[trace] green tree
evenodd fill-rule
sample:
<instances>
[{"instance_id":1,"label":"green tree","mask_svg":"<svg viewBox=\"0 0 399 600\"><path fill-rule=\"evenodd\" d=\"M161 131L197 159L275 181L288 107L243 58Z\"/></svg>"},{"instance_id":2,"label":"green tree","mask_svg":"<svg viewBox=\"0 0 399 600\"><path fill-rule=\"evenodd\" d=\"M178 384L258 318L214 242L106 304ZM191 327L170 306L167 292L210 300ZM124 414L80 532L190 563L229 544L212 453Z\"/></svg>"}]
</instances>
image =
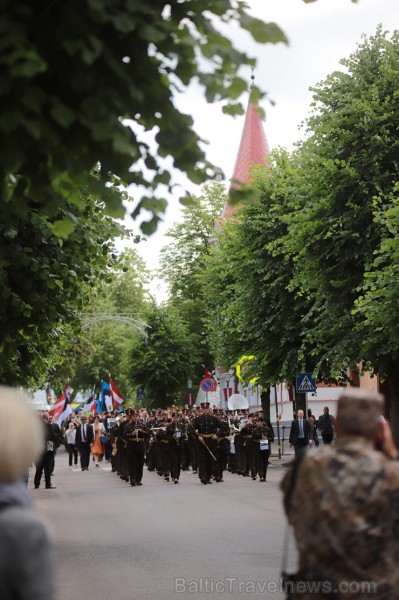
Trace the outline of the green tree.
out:
<instances>
[{"instance_id":1,"label":"green tree","mask_svg":"<svg viewBox=\"0 0 399 600\"><path fill-rule=\"evenodd\" d=\"M196 350L191 340L186 327L179 317L178 313L165 306L158 307L154 303L148 312L147 319L148 328L147 333L138 343L134 344L130 355L131 367L131 377L136 386L144 389L147 397L146 404L150 406L165 407L182 399L182 394L186 387L186 383L192 372L193 365L196 361Z\"/></svg>"},{"instance_id":2,"label":"green tree","mask_svg":"<svg viewBox=\"0 0 399 600\"><path fill-rule=\"evenodd\" d=\"M364 332L358 325L358 313L354 310L363 289L367 288L371 272L381 269L374 256L380 251L383 241L393 237L386 218L396 203L396 186L398 178L397 158L399 139L396 125L399 109L396 81L399 74L399 37L396 31L389 40L380 27L375 36L363 39L356 52L341 62L347 70L335 72L314 89L314 115L308 120L308 127L313 133L301 149L303 174L310 191L304 210L294 213L290 225L290 235L287 239L287 250L297 254L299 267L291 287L299 294L308 294L312 299L311 318L305 339L310 346L318 364L327 362L336 374L344 363L354 366L363 360L386 377L395 377L390 364L396 349L385 344L382 352L379 340L369 331L376 344L365 343ZM379 313L385 313L384 303L379 303Z\"/></svg>"},{"instance_id":3,"label":"green tree","mask_svg":"<svg viewBox=\"0 0 399 600\"><path fill-rule=\"evenodd\" d=\"M148 305L147 294L145 286L148 275L143 261L134 249L127 249L115 260L111 268L99 275L90 293L80 317L81 329L70 338L68 347L64 349L60 362L51 374L52 384L61 386L68 380L74 389L89 391L96 385L97 390L102 379L108 379L109 374L118 383L118 387L125 396L132 397L135 390L130 378L130 364L129 355L132 344L138 342L146 324L143 320Z\"/></svg>"},{"instance_id":4,"label":"green tree","mask_svg":"<svg viewBox=\"0 0 399 600\"><path fill-rule=\"evenodd\" d=\"M204 260L211 250L211 239L214 235L215 224L220 217L226 198L225 187L221 184L214 183L204 187L201 195L193 199L193 203L183 208L181 221L172 226L166 234L171 240L161 251L160 261L161 265L160 276L168 283L170 291L170 297L168 305L174 310L178 311L181 318L186 325L190 339L197 349L198 362L192 377L195 381L203 376L203 365L210 366L214 364L214 359L210 350L206 332L208 325L208 303L202 281L206 274Z\"/></svg>"},{"instance_id":5,"label":"green tree","mask_svg":"<svg viewBox=\"0 0 399 600\"><path fill-rule=\"evenodd\" d=\"M367 357L376 371L384 376L390 376L397 371L397 358L399 351L399 288L398 284L399 254L399 211L398 190L399 184L395 182L393 191L390 197L374 198L374 220L381 228L381 241L379 247L375 251L371 266L364 274L364 281L360 289L353 311L356 317L358 330L362 339L362 354Z\"/></svg>"},{"instance_id":6,"label":"green tree","mask_svg":"<svg viewBox=\"0 0 399 600\"><path fill-rule=\"evenodd\" d=\"M236 337L245 349L259 355L262 375L277 381L292 379L299 368L309 369L326 379L340 378L346 367L356 368L359 362L390 380L392 408L398 410L397 351L397 299L396 272L398 211L397 207L398 155L397 121L399 110L397 89L399 40L397 31L390 38L379 29L370 39L364 37L356 52L341 62L346 70L335 72L314 89L314 113L307 123L309 137L288 160L277 159L270 172L258 180L261 201L248 207L240 216L240 222L232 226L236 230L230 241L229 234L221 236L219 266L225 265L224 281L219 285L222 301L215 303L223 336ZM260 280L257 295L254 279Z\"/></svg>"},{"instance_id":7,"label":"green tree","mask_svg":"<svg viewBox=\"0 0 399 600\"><path fill-rule=\"evenodd\" d=\"M28 387L47 379L49 370L62 353L67 339L78 325L76 314L82 309L90 291L90 287L113 259L113 238L123 233L123 229L103 214L101 205L86 197L84 209L69 206L69 214L76 217L80 224L66 241L62 241L53 231L51 220L44 218L40 212L31 209L23 214L9 205L0 204L0 363L0 381L9 385L23 385ZM58 220L59 212L52 220Z\"/></svg>"},{"instance_id":8,"label":"green tree","mask_svg":"<svg viewBox=\"0 0 399 600\"><path fill-rule=\"evenodd\" d=\"M282 253L281 244L288 232L288 217L296 208L294 199L298 194L301 170L299 157L281 150L270 155L270 168L258 168L253 174L257 191L257 198L236 213L236 219L223 227L212 254L207 261L208 282L204 281L212 315L208 329L212 347L219 363L226 369L232 367L242 355L255 355L251 368L256 372L264 386L283 381L292 381L300 370L311 370L310 359L302 350L301 319L308 302L306 296L298 297L288 289L295 270L295 257Z\"/></svg>"},{"instance_id":9,"label":"green tree","mask_svg":"<svg viewBox=\"0 0 399 600\"><path fill-rule=\"evenodd\" d=\"M83 0L79 3L42 0L3 1L0 22L2 52L0 62L2 69L0 135L0 201L12 203L16 211L25 211L34 206L50 217L70 204L82 207L81 190L104 201L109 214L120 217L124 214L122 185L144 186L149 192L137 204L133 217L146 208L153 216L141 227L145 233L153 232L167 201L154 195L160 184L172 187L171 177L161 158L171 155L175 168L187 174L192 181L200 183L218 174L218 170L207 162L194 129L192 117L182 113L175 107L175 97L194 81L199 83L208 102L224 99L224 111L233 113L242 110L235 102L247 88L247 83L238 73L240 68L254 65L256 61L238 50L218 29L223 24L237 24L259 43L287 42L284 34L276 24L263 22L250 16L242 0L174 0L167 2L163 0ZM66 236L77 223L67 213L58 225L59 232ZM144 132L153 132L156 144L150 144ZM100 177L94 177L92 169L98 169Z\"/></svg>"}]
</instances>

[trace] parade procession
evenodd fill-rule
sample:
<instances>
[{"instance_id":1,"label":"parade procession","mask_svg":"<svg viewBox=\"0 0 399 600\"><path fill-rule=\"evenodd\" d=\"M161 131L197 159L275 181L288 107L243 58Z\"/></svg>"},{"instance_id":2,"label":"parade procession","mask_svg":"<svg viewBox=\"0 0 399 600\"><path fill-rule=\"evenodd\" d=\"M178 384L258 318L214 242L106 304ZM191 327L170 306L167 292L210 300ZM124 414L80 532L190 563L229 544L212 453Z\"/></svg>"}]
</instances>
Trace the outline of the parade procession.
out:
<instances>
[{"instance_id":1,"label":"parade procession","mask_svg":"<svg viewBox=\"0 0 399 600\"><path fill-rule=\"evenodd\" d=\"M109 384L102 382L102 391L97 400L93 396L86 402L71 410L68 387L47 413L43 412L42 417L51 421L53 427L58 429L58 447L63 443L69 455L69 466L77 465L79 460L82 471L90 469L90 455L97 468L102 460L111 463L112 472L134 487L143 485L143 473L145 466L150 472L155 472L167 482L179 483L181 471L190 471L199 478L202 484L222 483L224 471L265 482L270 454L274 436L272 424L261 411L251 412L246 408L224 411L205 402L191 408L147 409L123 408L123 397L113 380ZM111 410L100 410L107 405Z\"/></svg>"},{"instance_id":2,"label":"parade procession","mask_svg":"<svg viewBox=\"0 0 399 600\"><path fill-rule=\"evenodd\" d=\"M0 5L1 54L0 179L0 600L159 600L176 600L178 594L203 600L343 600L399 600L399 0L301 0L1 0Z\"/></svg>"}]
</instances>

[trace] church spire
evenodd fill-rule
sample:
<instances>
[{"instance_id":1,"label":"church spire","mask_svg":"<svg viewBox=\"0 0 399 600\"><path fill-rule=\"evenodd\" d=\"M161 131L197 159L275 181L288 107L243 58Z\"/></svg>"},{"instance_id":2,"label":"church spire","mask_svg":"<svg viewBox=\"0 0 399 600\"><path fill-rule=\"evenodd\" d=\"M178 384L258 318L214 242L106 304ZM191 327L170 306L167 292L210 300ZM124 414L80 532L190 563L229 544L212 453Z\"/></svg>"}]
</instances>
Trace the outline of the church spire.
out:
<instances>
[{"instance_id":1,"label":"church spire","mask_svg":"<svg viewBox=\"0 0 399 600\"><path fill-rule=\"evenodd\" d=\"M251 90L246 113L243 130L234 169L230 189L239 186L239 182L245 185L249 185L252 167L263 164L267 164L266 158L270 152L263 126L258 104L252 91L254 76L252 72L251 79L252 79ZM230 205L227 201L223 210L222 218L227 219L232 216L238 207Z\"/></svg>"}]
</instances>

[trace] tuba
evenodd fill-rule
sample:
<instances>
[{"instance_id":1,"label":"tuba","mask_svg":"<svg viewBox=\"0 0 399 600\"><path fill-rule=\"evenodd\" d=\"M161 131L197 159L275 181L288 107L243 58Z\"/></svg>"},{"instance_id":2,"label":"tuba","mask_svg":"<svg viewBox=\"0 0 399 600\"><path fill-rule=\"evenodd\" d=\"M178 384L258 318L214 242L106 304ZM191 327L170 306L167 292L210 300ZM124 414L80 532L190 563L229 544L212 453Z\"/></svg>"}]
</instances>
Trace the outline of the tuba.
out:
<instances>
[{"instance_id":1,"label":"tuba","mask_svg":"<svg viewBox=\"0 0 399 600\"><path fill-rule=\"evenodd\" d=\"M241 394L234 394L228 398L228 406L229 410L237 410L248 409L249 405L247 398ZM239 424L238 428L233 425L230 428L230 435L234 435L234 433L238 433L242 428L242 424Z\"/></svg>"},{"instance_id":2,"label":"tuba","mask_svg":"<svg viewBox=\"0 0 399 600\"><path fill-rule=\"evenodd\" d=\"M247 398L241 394L234 394L228 398L228 406L229 410L237 410L248 409L249 407L249 403Z\"/></svg>"}]
</instances>

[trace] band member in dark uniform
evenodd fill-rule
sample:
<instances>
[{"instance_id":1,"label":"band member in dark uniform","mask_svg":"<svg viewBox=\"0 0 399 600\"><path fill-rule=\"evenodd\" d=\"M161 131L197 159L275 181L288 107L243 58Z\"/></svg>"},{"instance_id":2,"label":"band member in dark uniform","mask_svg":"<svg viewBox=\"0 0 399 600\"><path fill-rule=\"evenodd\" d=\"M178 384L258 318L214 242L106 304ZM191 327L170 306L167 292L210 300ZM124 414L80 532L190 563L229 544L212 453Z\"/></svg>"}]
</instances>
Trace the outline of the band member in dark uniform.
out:
<instances>
[{"instance_id":1,"label":"band member in dark uniform","mask_svg":"<svg viewBox=\"0 0 399 600\"><path fill-rule=\"evenodd\" d=\"M240 432L240 437L242 441L242 445L244 450L244 462L242 475L246 476L250 475L254 481L256 479L255 458L253 439L252 435L254 427L252 421L252 417L248 414L248 421L245 423Z\"/></svg>"},{"instance_id":2,"label":"band member in dark uniform","mask_svg":"<svg viewBox=\"0 0 399 600\"><path fill-rule=\"evenodd\" d=\"M147 422L147 428L150 433L150 439L146 443L147 469L150 471L154 471L156 468L156 446L154 428L156 428L158 423L155 411L151 411L149 418Z\"/></svg>"},{"instance_id":3,"label":"band member in dark uniform","mask_svg":"<svg viewBox=\"0 0 399 600\"><path fill-rule=\"evenodd\" d=\"M169 482L170 478L170 464L169 441L166 430L168 425L171 423L171 419L165 415L161 421L160 420L155 431L156 451L157 473L164 476L165 481Z\"/></svg>"},{"instance_id":4,"label":"band member in dark uniform","mask_svg":"<svg viewBox=\"0 0 399 600\"><path fill-rule=\"evenodd\" d=\"M198 441L198 447L199 477L202 484L210 484L214 468L214 458L217 448L217 435L221 427L221 423L215 416L210 413L210 406L209 402L201 403L202 414L192 420L192 429Z\"/></svg>"},{"instance_id":5,"label":"band member in dark uniform","mask_svg":"<svg viewBox=\"0 0 399 600\"><path fill-rule=\"evenodd\" d=\"M260 482L266 482L267 470L271 449L271 444L274 440L274 432L267 426L263 417L257 417L255 427L253 430L253 442L255 450L255 461L256 469L260 479Z\"/></svg>"},{"instance_id":6,"label":"band member in dark uniform","mask_svg":"<svg viewBox=\"0 0 399 600\"><path fill-rule=\"evenodd\" d=\"M142 485L142 481L145 452L145 440L149 437L149 433L145 425L138 422L138 413L134 411L131 411L130 416L130 422L124 427L124 438L127 443L126 451L130 484L133 486Z\"/></svg>"},{"instance_id":7,"label":"band member in dark uniform","mask_svg":"<svg viewBox=\"0 0 399 600\"><path fill-rule=\"evenodd\" d=\"M166 431L166 436L169 442L168 445L171 479L176 485L179 481L181 465L181 461L183 438L183 431L179 421L178 413L172 413L172 422L167 424Z\"/></svg>"},{"instance_id":8,"label":"band member in dark uniform","mask_svg":"<svg viewBox=\"0 0 399 600\"><path fill-rule=\"evenodd\" d=\"M128 472L127 453L127 443L124 437L124 431L130 421L130 409L128 409L122 419L116 431L117 467L117 471L120 477L124 481L129 482Z\"/></svg>"},{"instance_id":9,"label":"band member in dark uniform","mask_svg":"<svg viewBox=\"0 0 399 600\"><path fill-rule=\"evenodd\" d=\"M240 426L239 420L235 417L234 411L229 411L228 416L227 422L229 427L230 435L229 445L228 460L228 470L232 473L239 473L239 463L237 455L237 444L236 440L239 440Z\"/></svg>"},{"instance_id":10,"label":"band member in dark uniform","mask_svg":"<svg viewBox=\"0 0 399 600\"><path fill-rule=\"evenodd\" d=\"M193 420L195 419L197 415L191 415L187 428L188 445L189 453L189 460L191 464L193 474L197 474L198 470L198 447L199 441L198 443L197 437L193 428L192 425Z\"/></svg>"},{"instance_id":11,"label":"band member in dark uniform","mask_svg":"<svg viewBox=\"0 0 399 600\"><path fill-rule=\"evenodd\" d=\"M119 459L117 445L118 434L120 426L122 419L121 417L117 417L113 426L110 431L110 440L112 449L111 454L111 468L112 472L117 472L119 475Z\"/></svg>"},{"instance_id":12,"label":"band member in dark uniform","mask_svg":"<svg viewBox=\"0 0 399 600\"><path fill-rule=\"evenodd\" d=\"M181 470L185 471L190 469L190 458L189 437L187 433L187 429L189 422L188 416L180 409L178 412L178 418L179 428L182 432L182 438L181 461Z\"/></svg>"},{"instance_id":13,"label":"band member in dark uniform","mask_svg":"<svg viewBox=\"0 0 399 600\"><path fill-rule=\"evenodd\" d=\"M229 442L228 440L230 432L228 423L221 410L218 410L216 415L219 419L221 424L217 437L217 441L216 456L217 460L214 464L214 478L216 482L223 482L223 473L227 466L227 459Z\"/></svg>"}]
</instances>

